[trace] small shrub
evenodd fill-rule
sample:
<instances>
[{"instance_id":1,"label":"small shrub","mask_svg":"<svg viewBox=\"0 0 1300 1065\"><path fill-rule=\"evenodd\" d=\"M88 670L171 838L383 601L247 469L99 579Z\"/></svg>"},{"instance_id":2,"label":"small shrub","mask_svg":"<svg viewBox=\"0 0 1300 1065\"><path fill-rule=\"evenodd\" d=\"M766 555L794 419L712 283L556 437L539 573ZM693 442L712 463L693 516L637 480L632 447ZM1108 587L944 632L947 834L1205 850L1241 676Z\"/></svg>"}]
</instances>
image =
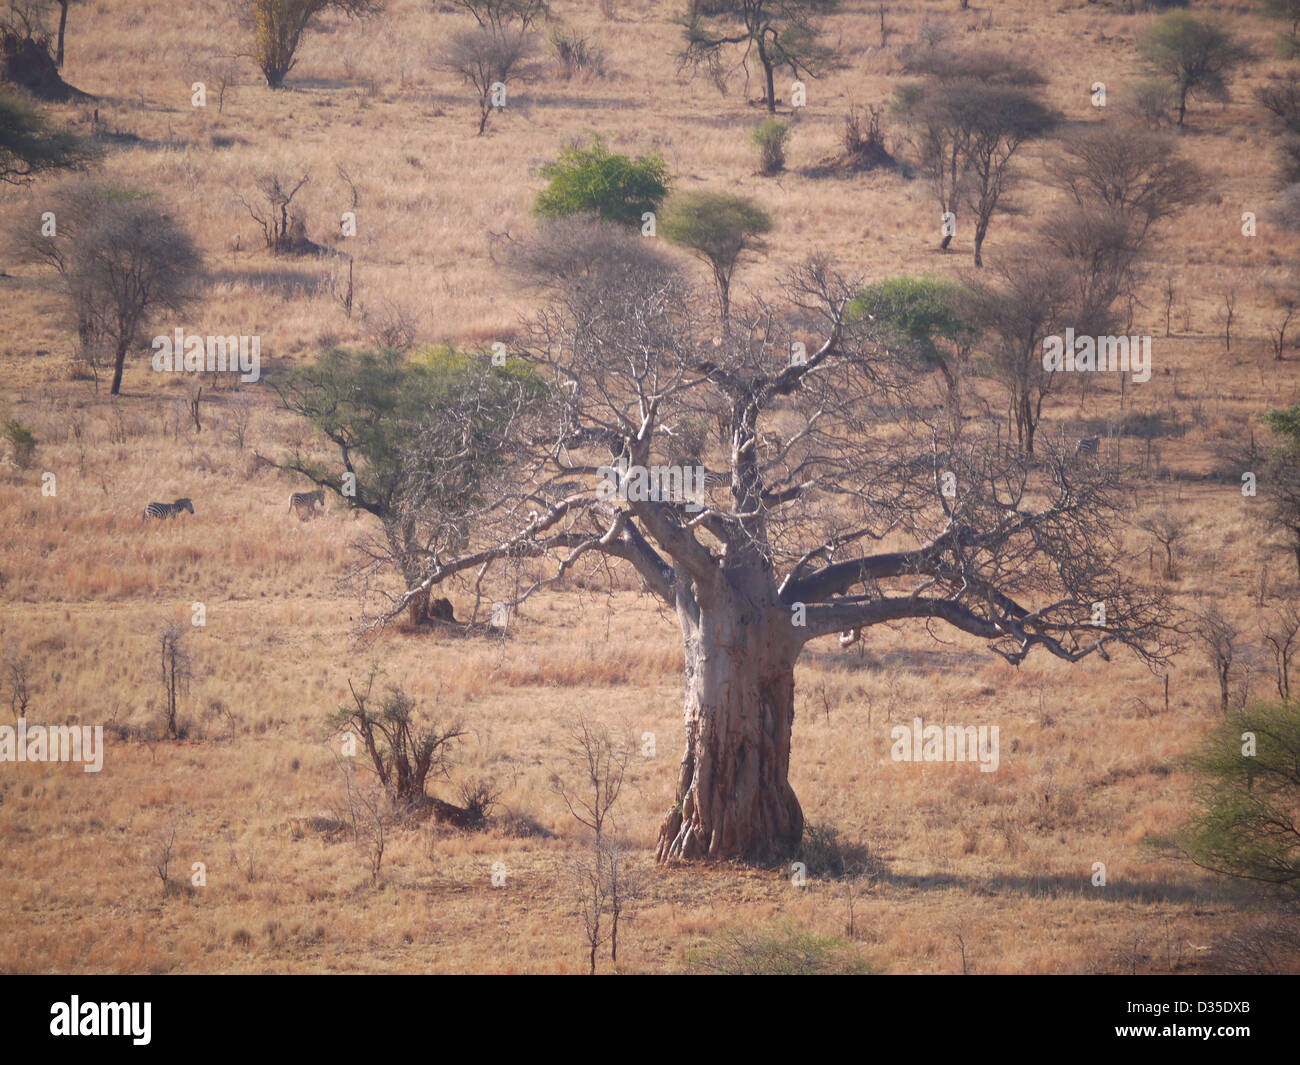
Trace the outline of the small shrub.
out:
<instances>
[{"instance_id":1,"label":"small shrub","mask_svg":"<svg viewBox=\"0 0 1300 1065\"><path fill-rule=\"evenodd\" d=\"M1275 886L1296 898L1300 893L1300 841L1291 827L1300 797L1300 704L1283 702L1230 712L1226 720L1208 736L1192 763L1200 778L1197 794L1200 810L1184 832L1185 853L1198 865L1221 874Z\"/></svg>"},{"instance_id":2,"label":"small shrub","mask_svg":"<svg viewBox=\"0 0 1300 1065\"><path fill-rule=\"evenodd\" d=\"M510 838L521 839L554 839L557 835L546 828L532 816L522 811L508 809L502 816L497 819L497 823L502 833Z\"/></svg>"},{"instance_id":3,"label":"small shrub","mask_svg":"<svg viewBox=\"0 0 1300 1065\"><path fill-rule=\"evenodd\" d=\"M21 469L28 469L34 460L37 441L33 430L13 418L5 418L0 423L0 433L12 447L15 464Z\"/></svg>"},{"instance_id":4,"label":"small shrub","mask_svg":"<svg viewBox=\"0 0 1300 1065\"><path fill-rule=\"evenodd\" d=\"M639 228L644 212L657 212L668 191L669 176L666 162L657 152L634 160L626 156L609 151L597 136L589 148L574 145L562 152L557 161L542 168L542 175L550 181L535 202L535 214L550 218L593 212L605 221Z\"/></svg>"},{"instance_id":5,"label":"small shrub","mask_svg":"<svg viewBox=\"0 0 1300 1065\"><path fill-rule=\"evenodd\" d=\"M879 971L877 967L862 957L843 939L803 930L786 924L769 930L727 930L714 937L709 946L687 956L691 971L732 975L770 975L873 974Z\"/></svg>"},{"instance_id":6,"label":"small shrub","mask_svg":"<svg viewBox=\"0 0 1300 1065\"><path fill-rule=\"evenodd\" d=\"M785 169L787 145L790 137L790 127L777 119L767 119L752 132L750 140L760 151L760 174L771 175L779 173Z\"/></svg>"},{"instance_id":7,"label":"small shrub","mask_svg":"<svg viewBox=\"0 0 1300 1065\"><path fill-rule=\"evenodd\" d=\"M605 55L602 50L577 31L556 27L551 32L550 41L556 57L559 76L566 80L586 76L600 78L606 75Z\"/></svg>"},{"instance_id":8,"label":"small shrub","mask_svg":"<svg viewBox=\"0 0 1300 1065\"><path fill-rule=\"evenodd\" d=\"M499 801L500 789L490 780L473 779L460 785L460 796L468 827L481 827L485 825Z\"/></svg>"},{"instance_id":9,"label":"small shrub","mask_svg":"<svg viewBox=\"0 0 1300 1065\"><path fill-rule=\"evenodd\" d=\"M1168 121L1170 109L1174 101L1174 93L1169 86L1160 81L1146 78L1137 85L1134 96L1134 108L1140 117L1153 126L1158 126Z\"/></svg>"}]
</instances>

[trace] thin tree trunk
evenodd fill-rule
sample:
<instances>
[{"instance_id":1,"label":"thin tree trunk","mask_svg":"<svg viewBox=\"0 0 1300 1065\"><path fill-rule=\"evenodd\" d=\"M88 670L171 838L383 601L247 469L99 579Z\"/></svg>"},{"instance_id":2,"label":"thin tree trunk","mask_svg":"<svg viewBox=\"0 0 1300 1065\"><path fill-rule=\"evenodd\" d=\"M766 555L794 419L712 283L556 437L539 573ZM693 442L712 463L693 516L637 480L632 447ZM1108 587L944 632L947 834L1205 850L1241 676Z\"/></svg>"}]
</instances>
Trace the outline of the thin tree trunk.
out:
<instances>
[{"instance_id":1,"label":"thin tree trunk","mask_svg":"<svg viewBox=\"0 0 1300 1065\"><path fill-rule=\"evenodd\" d=\"M767 98L766 103L769 114L775 114L774 75L774 68L766 52L761 35L758 41L758 52L760 60L764 68Z\"/></svg>"},{"instance_id":2,"label":"thin tree trunk","mask_svg":"<svg viewBox=\"0 0 1300 1065\"><path fill-rule=\"evenodd\" d=\"M57 34L56 65L61 70L64 65L64 53L66 24L68 15L68 0L60 0L60 16Z\"/></svg>"},{"instance_id":3,"label":"thin tree trunk","mask_svg":"<svg viewBox=\"0 0 1300 1065\"><path fill-rule=\"evenodd\" d=\"M793 856L802 840L803 812L788 781L793 714L795 646L788 612L729 601L693 614L689 608L679 607L685 645L687 747L681 763L676 802L661 825L657 849L658 860L737 859L765 862Z\"/></svg>"},{"instance_id":4,"label":"thin tree trunk","mask_svg":"<svg viewBox=\"0 0 1300 1065\"><path fill-rule=\"evenodd\" d=\"M124 364L127 351L127 344L124 342L120 342L116 352L114 374L111 389L111 395L119 395L124 369Z\"/></svg>"}]
</instances>

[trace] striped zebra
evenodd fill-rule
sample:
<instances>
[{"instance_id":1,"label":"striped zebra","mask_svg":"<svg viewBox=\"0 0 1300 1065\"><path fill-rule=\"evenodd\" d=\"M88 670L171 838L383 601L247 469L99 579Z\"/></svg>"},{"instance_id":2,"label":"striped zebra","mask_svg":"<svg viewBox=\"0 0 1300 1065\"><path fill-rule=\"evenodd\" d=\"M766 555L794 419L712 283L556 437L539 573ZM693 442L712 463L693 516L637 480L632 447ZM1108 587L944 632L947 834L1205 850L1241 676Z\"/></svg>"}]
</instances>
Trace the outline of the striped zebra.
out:
<instances>
[{"instance_id":1,"label":"striped zebra","mask_svg":"<svg viewBox=\"0 0 1300 1065\"><path fill-rule=\"evenodd\" d=\"M1077 458L1083 455L1089 455L1096 456L1098 452L1100 438L1098 437L1080 439L1075 451L1075 457Z\"/></svg>"},{"instance_id":2,"label":"striped zebra","mask_svg":"<svg viewBox=\"0 0 1300 1065\"><path fill-rule=\"evenodd\" d=\"M301 520L306 520L315 514L317 504L323 509L325 505L323 488L313 492L305 493L295 493L291 495L289 506L290 513L296 511Z\"/></svg>"},{"instance_id":3,"label":"striped zebra","mask_svg":"<svg viewBox=\"0 0 1300 1065\"><path fill-rule=\"evenodd\" d=\"M160 519L170 519L184 511L194 514L192 502L189 498L181 498L172 503L151 502L144 509L141 520Z\"/></svg>"}]
</instances>

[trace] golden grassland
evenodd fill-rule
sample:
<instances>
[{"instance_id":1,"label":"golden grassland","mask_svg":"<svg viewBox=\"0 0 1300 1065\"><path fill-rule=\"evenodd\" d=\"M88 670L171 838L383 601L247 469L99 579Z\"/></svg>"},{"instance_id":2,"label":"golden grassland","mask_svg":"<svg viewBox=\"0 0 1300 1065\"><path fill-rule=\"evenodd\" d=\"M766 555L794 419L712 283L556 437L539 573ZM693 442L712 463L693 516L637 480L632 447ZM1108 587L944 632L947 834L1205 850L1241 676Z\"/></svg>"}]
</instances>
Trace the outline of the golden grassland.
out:
<instances>
[{"instance_id":1,"label":"golden grassland","mask_svg":"<svg viewBox=\"0 0 1300 1065\"><path fill-rule=\"evenodd\" d=\"M108 757L99 775L72 765L0 765L0 970L25 972L360 971L582 972L585 966L570 870L582 838L551 786L579 712L654 736L654 756L636 756L617 812L644 884L619 950L621 971L677 971L716 932L780 922L847 936L847 886L818 876L797 888L783 869L653 867L654 833L672 797L680 748L681 648L675 624L621 576L612 592L575 580L527 603L504 640L391 631L358 639L359 604L339 583L362 523L335 508L308 524L286 513L287 494L303 487L258 461L311 440L262 385L205 394L203 432L189 425L182 384L157 381L143 356L130 362L119 401L65 373L72 339L51 277L0 252L0 353L5 412L34 427L40 443L34 468L0 467L0 643L35 663L32 720L110 724ZM846 68L809 85L784 176L759 178L747 133L762 116L734 79L729 95L678 75L675 4L626 1L612 22L593 4L555 2L556 14L605 48L611 75L565 82L548 70L478 137L470 94L433 68L437 43L464 20L419 0L398 0L373 24L323 18L280 93L244 68L218 114L209 57L238 50L237 29L217 10L135 0L74 7L64 76L99 100L52 110L64 121L137 137L108 155L104 174L155 191L197 235L214 279L187 331L262 335L264 371L274 373L334 340L361 341L395 308L414 317L422 340L475 344L509 336L532 304L504 280L489 234L526 234L541 167L570 140L597 132L625 153L664 152L680 188L721 187L754 195L778 220L764 255L740 269L738 286L773 295L778 277L814 249L869 277L966 270L968 242L941 257L925 184L889 170L844 180L800 173L834 152L848 105L880 104L897 85L901 51L928 18L948 20L956 37L1037 56L1051 102L1075 122L1095 119L1088 86L1102 80L1116 109L1139 78L1135 40L1150 20L1079 2L1022 1L958 14L952 2L892 2L883 49L874 5L850 4L827 24ZM883 871L854 904L854 948L889 973L962 971L958 935L976 972L1197 971L1209 945L1248 918L1255 896L1202 873L1161 846L1190 815L1193 780L1182 761L1217 716L1215 683L1197 651L1176 662L1167 712L1161 682L1130 656L1075 665L1033 658L1018 671L960 634L941 644L917 626L873 630L862 647L814 646L799 665L792 782L810 821L869 851ZM1288 561L1218 458L1263 410L1298 400L1297 355L1271 360L1266 279L1294 262L1296 245L1262 223L1255 239L1241 236L1242 211L1262 212L1277 190L1273 142L1252 90L1282 63L1265 57L1236 77L1230 103L1193 106L1183 149L1211 175L1215 195L1172 223L1148 270L1134 331L1155 335L1155 376L1127 390L1124 414L1163 415L1173 428L1152 447L1127 437L1122 453L1147 511L1169 510L1192 522L1171 590L1182 604L1213 595L1257 644L1255 588L1263 571L1275 595L1295 594ZM452 780L496 779L504 807L533 818L552 835L464 834L426 824L391 828L377 884L359 847L315 827L344 803L338 760L323 723L374 660L424 706L467 727ZM346 169L361 193L354 255L358 307L350 318L322 284L343 260L275 260L239 202L262 171L313 175L301 196L311 238L328 245L351 196L335 165ZM914 717L1001 727L1001 768L891 762L888 726ZM190 739L158 743L157 631L204 603L207 623L188 638L197 674L183 703ZM1025 151L1015 198L1023 211L995 219L985 256L1026 238L1055 194L1041 180L1043 147ZM1095 430L1121 415L1116 383L1055 399L1044 432ZM147 858L178 819L173 873L205 862L208 886L165 896ZM139 520L145 501L192 496L196 512L164 526ZM1266 57L1272 26L1241 3L1231 24ZM1228 285L1240 286L1232 355L1226 355L1217 316ZM1173 335L1165 338L1158 281L1177 276ZM1236 680L1258 698L1272 690L1263 662ZM4 198L16 210L39 210L46 183ZM190 106L190 83L208 77L208 107ZM57 474L57 496L41 496L42 472ZM1091 886L1096 861L1107 864L1107 887Z\"/></svg>"}]
</instances>

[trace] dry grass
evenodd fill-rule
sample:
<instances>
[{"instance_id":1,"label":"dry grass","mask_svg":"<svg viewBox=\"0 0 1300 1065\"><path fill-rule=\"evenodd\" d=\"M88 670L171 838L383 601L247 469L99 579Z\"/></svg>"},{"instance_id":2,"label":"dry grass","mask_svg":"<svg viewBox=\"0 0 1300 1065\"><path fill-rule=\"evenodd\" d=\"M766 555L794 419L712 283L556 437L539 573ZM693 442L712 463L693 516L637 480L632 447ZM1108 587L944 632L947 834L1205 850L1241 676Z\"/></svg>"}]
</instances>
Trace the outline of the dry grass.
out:
<instances>
[{"instance_id":1,"label":"dry grass","mask_svg":"<svg viewBox=\"0 0 1300 1065\"><path fill-rule=\"evenodd\" d=\"M608 596L575 583L530 602L506 641L390 631L364 643L354 636L358 602L338 585L359 527L337 511L306 524L285 513L292 482L255 462L306 438L260 385L213 396L202 435L188 426L182 386L156 383L142 358L129 367L119 402L63 374L71 340L48 276L0 258L0 361L7 411L37 429L37 467L0 469L0 644L34 662L33 719L115 725L103 773L68 766L0 765L0 967L18 972L345 971L584 971L579 920L567 886L566 856L579 838L550 787L571 718L582 711L655 737L656 756L636 759L619 811L648 884L619 956L627 971L676 971L718 929L783 920L838 936L846 923L845 885L815 878L800 889L780 870L651 868L654 831L670 800L680 742L680 646L674 623L625 586ZM844 112L891 95L904 46L927 18L948 20L957 37L1034 50L1055 103L1074 121L1092 118L1086 87L1102 79L1116 107L1137 80L1134 41L1149 17L1116 15L1089 4L1021 0L959 15L947 0L889 4L890 46L880 50L876 14L847 12L829 23L849 67L810 86L781 179L759 179L747 133L763 116L741 93L678 79L672 4L629 0L612 23L591 4L555 2L558 13L605 49L611 76L564 81L551 75L522 91L479 139L470 95L431 67L430 53L457 19L423 0L392 0L389 15L369 27L328 19L306 41L286 92L269 93L247 68L218 111L191 108L187 86L236 41L225 17L136 1L73 8L66 77L98 100L101 123L140 140L108 156L106 174L154 190L194 229L216 278L189 331L263 335L264 374L311 355L324 340L365 340L364 313L347 317L323 286L338 260L282 262L265 255L237 198L264 169L313 174L301 197L311 238L355 255L358 304L409 310L424 341L484 342L508 334L530 303L502 282L488 235L526 232L540 167L568 140L599 130L621 152L663 151L681 187L721 186L755 195L779 221L764 258L741 268L737 284L761 291L814 248L873 277L964 269L970 249L937 255L935 213L922 185L895 172L817 180L799 172L835 151ZM799 665L793 782L809 819L866 848L885 868L855 905L861 951L890 972L960 972L959 934L976 972L1187 971L1203 965L1201 947L1237 928L1249 896L1207 878L1157 845L1188 816L1191 780L1180 761L1214 720L1215 685L1202 656L1189 651L1174 670L1168 712L1160 683L1131 660L1010 667L965 638L941 646L915 628L873 632L866 648L816 647ZM1270 361L1263 276L1295 258L1296 246L1264 228L1253 241L1240 236L1240 213L1261 210L1276 189L1272 144L1251 95L1272 61L1238 78L1229 104L1196 107L1184 148L1212 174L1217 195L1172 226L1151 270L1134 330L1156 336L1156 376L1127 394L1124 412L1172 416L1151 457L1129 436L1122 451L1148 508L1172 510L1192 522L1173 589L1183 604L1212 593L1258 645L1251 588L1261 567L1286 581L1287 563L1229 477L1205 478L1262 410L1298 400L1297 360ZM351 836L312 828L342 805L342 785L323 722L374 659L425 706L468 727L455 778L494 777L506 807L531 815L556 838L442 832L426 824L393 829L377 886ZM913 717L1001 726L1002 769L890 762L889 727ZM188 639L197 674L183 705L191 739L157 743L156 630L204 603L208 622ZM1051 429L1094 432L1120 416L1118 386L1104 382L1051 408ZM986 256L1028 234L1051 195L1034 152L1022 162L1021 215L996 220ZM157 835L179 818L176 869L206 863L207 887L166 898L145 857ZM1240 282L1238 338L1226 358L1214 323L1223 285ZM197 511L163 527L139 521L145 501L192 496ZM331 235L351 199L336 164L357 181L359 236L346 242ZM1172 338L1165 339L1157 282L1171 270L1179 280ZM1233 24L1265 53L1270 24L1240 13ZM39 209L45 185L4 197L18 209ZM244 450L234 438L239 404L252 407ZM1249 694L1269 694L1268 670L1255 669ZM42 472L57 474L57 497L40 495ZM492 863L506 863L507 887L491 887ZM85 127L90 106L55 110ZM1108 887L1089 882L1096 861L1107 864Z\"/></svg>"}]
</instances>

